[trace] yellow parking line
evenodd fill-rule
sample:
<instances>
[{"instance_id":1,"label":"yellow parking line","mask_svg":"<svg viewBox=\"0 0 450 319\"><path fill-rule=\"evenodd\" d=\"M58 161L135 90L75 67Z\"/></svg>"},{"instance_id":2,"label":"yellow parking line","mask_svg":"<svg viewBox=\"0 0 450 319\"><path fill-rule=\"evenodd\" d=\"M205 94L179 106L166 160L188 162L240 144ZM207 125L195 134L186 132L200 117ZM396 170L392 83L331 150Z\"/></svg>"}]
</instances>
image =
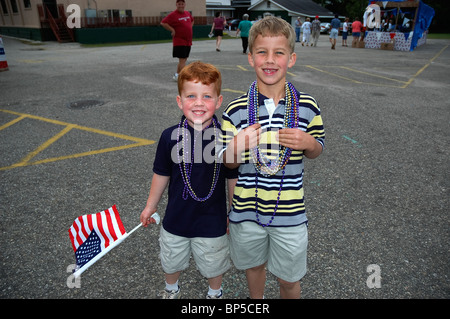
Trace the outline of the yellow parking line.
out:
<instances>
[{"instance_id":1,"label":"yellow parking line","mask_svg":"<svg viewBox=\"0 0 450 319\"><path fill-rule=\"evenodd\" d=\"M16 166L26 166L31 159L47 148L52 144L58 140L67 133L71 130L73 129L74 125L68 125L60 132L42 144L37 148L33 151L31 152L18 163L17 162Z\"/></svg>"},{"instance_id":2,"label":"yellow parking line","mask_svg":"<svg viewBox=\"0 0 450 319\"><path fill-rule=\"evenodd\" d=\"M1 112L17 115L19 117L7 123L0 127L0 131L16 123L25 118L29 118L54 124L65 126L60 132L39 146L33 151L29 153L20 161L10 166L0 167L0 171L3 170L32 165L40 164L81 157L93 155L136 147L154 144L157 141L139 138L117 133L102 130L50 119L34 115L21 113L2 109L0 109ZM32 162L31 161L34 157L46 149L73 129L76 129L117 138L135 142L135 143L125 145L116 147L112 147L69 155L49 158Z\"/></svg>"},{"instance_id":3,"label":"yellow parking line","mask_svg":"<svg viewBox=\"0 0 450 319\"><path fill-rule=\"evenodd\" d=\"M387 77L375 74L369 72L365 72L360 70L358 70L348 67L341 66L340 68L343 69L358 73L365 74L374 77L376 77L384 79L391 81L399 82L405 84L406 82L407 81L403 81Z\"/></svg>"},{"instance_id":4,"label":"yellow parking line","mask_svg":"<svg viewBox=\"0 0 450 319\"><path fill-rule=\"evenodd\" d=\"M73 128L100 134L118 138L121 139L129 140L137 142L141 142L143 143L150 142L154 143L155 141L134 137L118 133L111 132L103 130L82 126L61 121L57 120L50 119L34 115L15 112L10 110L0 109L3 112L38 120L54 124L65 126L73 126Z\"/></svg>"},{"instance_id":5,"label":"yellow parking line","mask_svg":"<svg viewBox=\"0 0 450 319\"><path fill-rule=\"evenodd\" d=\"M304 66L315 70L321 72L337 77L356 84L364 84L377 86L386 87L391 87L402 88L402 86L396 86L382 83L378 83L366 82L355 80L354 79L342 76L335 73L326 71L310 65L306 65ZM348 69L350 72L352 69L345 67L339 67L341 68ZM401 81L400 81L402 83L406 83ZM367 73L365 72L360 72L363 73Z\"/></svg>"},{"instance_id":6,"label":"yellow parking line","mask_svg":"<svg viewBox=\"0 0 450 319\"><path fill-rule=\"evenodd\" d=\"M353 72L364 74L377 78L399 83L399 85L391 85L383 83L373 83L362 81L355 80L351 78L339 75L335 73L326 71L314 66L310 65L305 65L305 67L321 72L358 84L364 84L380 86L384 87L405 88L409 86L423 71L431 65L431 63L441 55L443 51L449 47L449 45L446 45L432 58L421 68L407 81L404 81L392 78L379 75L372 73L354 69L349 67L341 66L339 68Z\"/></svg>"},{"instance_id":7,"label":"yellow parking line","mask_svg":"<svg viewBox=\"0 0 450 319\"><path fill-rule=\"evenodd\" d=\"M359 84L360 84L364 83L347 77L341 76L337 74L320 69L311 65L305 65L305 67L313 69L317 71L325 73L348 81Z\"/></svg>"},{"instance_id":8,"label":"yellow parking line","mask_svg":"<svg viewBox=\"0 0 450 319\"><path fill-rule=\"evenodd\" d=\"M7 128L8 127L20 121L25 118L27 117L22 115L15 119L1 126L0 127L0 131Z\"/></svg>"},{"instance_id":9,"label":"yellow parking line","mask_svg":"<svg viewBox=\"0 0 450 319\"><path fill-rule=\"evenodd\" d=\"M85 152L69 155L49 158L29 163L26 165L34 165L48 163L62 160L71 159L87 156L95 155L114 151L122 150L135 147L149 145L154 143L134 143L132 144L125 145L123 146L106 148L92 151ZM2 169L1 167L0 170Z\"/></svg>"},{"instance_id":10,"label":"yellow parking line","mask_svg":"<svg viewBox=\"0 0 450 319\"><path fill-rule=\"evenodd\" d=\"M430 61L419 70L417 71L415 75L408 80L402 88L405 88L410 85L415 78L422 73L425 69L429 67L434 60L442 54L442 52L450 45L447 45L441 49Z\"/></svg>"}]
</instances>

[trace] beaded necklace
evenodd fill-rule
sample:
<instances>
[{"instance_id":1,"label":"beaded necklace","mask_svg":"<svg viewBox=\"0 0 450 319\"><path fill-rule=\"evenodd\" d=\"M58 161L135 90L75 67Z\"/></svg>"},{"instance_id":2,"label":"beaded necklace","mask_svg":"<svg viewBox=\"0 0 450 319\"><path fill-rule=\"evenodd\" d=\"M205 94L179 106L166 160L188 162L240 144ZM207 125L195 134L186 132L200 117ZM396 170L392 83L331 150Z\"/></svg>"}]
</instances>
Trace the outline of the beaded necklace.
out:
<instances>
[{"instance_id":1,"label":"beaded necklace","mask_svg":"<svg viewBox=\"0 0 450 319\"><path fill-rule=\"evenodd\" d=\"M255 177L255 204L256 218L259 225L266 227L270 225L273 221L277 211L282 189L285 173L285 167L291 155L292 149L285 147L281 145L278 156L274 161L265 156L258 145L254 148L250 150L256 172ZM266 224L261 223L258 212L258 173L259 173L266 177L274 175L282 169L282 175L275 208L270 221ZM299 98L295 89L291 83L286 82L285 87L285 104L284 127L287 128L294 128L298 127L299 101L298 103ZM250 87L248 94L248 99L247 103L248 109L248 125L250 126L259 122L259 111L258 88L255 80Z\"/></svg>"},{"instance_id":2,"label":"beaded necklace","mask_svg":"<svg viewBox=\"0 0 450 319\"><path fill-rule=\"evenodd\" d=\"M203 202L209 199L213 193L219 177L221 163L217 160L217 156L215 154L215 163L211 187L209 193L204 197L197 196L192 187L191 182L192 171L194 160L194 154L197 137L202 135L202 132L208 128L211 124L207 126L204 130L194 135L194 140L192 148L191 157L190 162L188 157L189 153L189 147L188 143L190 140L188 136L189 133L188 128L188 122L186 118L181 120L178 126L177 137L178 135L177 146L177 157L180 153L179 147L180 141L180 137L181 135L183 140L182 155L182 160L178 156L179 167L184 185L182 199L187 200L189 194L194 200ZM218 124L213 116L212 122L214 130L215 142L216 144L218 140ZM182 130L182 134L180 134L180 130Z\"/></svg>"}]
</instances>

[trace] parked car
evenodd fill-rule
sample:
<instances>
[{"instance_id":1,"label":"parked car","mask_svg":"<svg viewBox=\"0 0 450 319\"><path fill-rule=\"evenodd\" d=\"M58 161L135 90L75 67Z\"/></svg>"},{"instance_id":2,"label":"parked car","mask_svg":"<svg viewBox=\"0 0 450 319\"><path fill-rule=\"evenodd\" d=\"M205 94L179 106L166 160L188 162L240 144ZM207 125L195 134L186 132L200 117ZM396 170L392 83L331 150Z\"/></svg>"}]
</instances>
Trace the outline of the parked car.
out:
<instances>
[{"instance_id":1,"label":"parked car","mask_svg":"<svg viewBox=\"0 0 450 319\"><path fill-rule=\"evenodd\" d=\"M331 30L331 24L326 22L322 23L321 24L321 31L319 32L329 34ZM343 26L343 22L341 22L338 35L342 35ZM351 27L352 23L350 21L348 24L349 33L351 34Z\"/></svg>"},{"instance_id":2,"label":"parked car","mask_svg":"<svg viewBox=\"0 0 450 319\"><path fill-rule=\"evenodd\" d=\"M330 27L331 27L330 23L329 23L324 22L320 24L320 33L325 33L329 34L330 32Z\"/></svg>"},{"instance_id":3,"label":"parked car","mask_svg":"<svg viewBox=\"0 0 450 319\"><path fill-rule=\"evenodd\" d=\"M231 27L231 30L237 30L239 24L241 20L239 19L232 19L231 21L227 21L228 25L228 27Z\"/></svg>"}]
</instances>

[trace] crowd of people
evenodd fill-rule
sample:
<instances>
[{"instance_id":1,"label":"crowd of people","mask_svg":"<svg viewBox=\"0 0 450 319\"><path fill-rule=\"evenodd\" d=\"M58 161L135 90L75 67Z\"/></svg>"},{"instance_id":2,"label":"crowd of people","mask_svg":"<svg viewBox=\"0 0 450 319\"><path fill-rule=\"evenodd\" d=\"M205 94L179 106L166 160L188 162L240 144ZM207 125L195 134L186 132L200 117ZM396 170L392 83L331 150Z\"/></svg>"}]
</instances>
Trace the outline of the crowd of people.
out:
<instances>
[{"instance_id":1,"label":"crowd of people","mask_svg":"<svg viewBox=\"0 0 450 319\"><path fill-rule=\"evenodd\" d=\"M173 40L173 57L179 59L177 70L172 78L177 81L179 73L186 64L189 56L192 43L194 19L189 11L185 11L185 0L176 0L176 10L171 13L161 21L161 25L171 33ZM332 51L336 49L337 40L340 34L342 35L342 47L348 47L347 39L350 34L353 37L351 46L356 47L358 42L364 40L365 28L357 16L351 23L349 18L345 18L343 24L337 15L329 22L324 27L329 34L329 39ZM299 16L295 21L293 26L295 33L295 41L299 43L303 46L309 46L316 47L323 26L317 15L312 22L308 16L303 22ZM220 48L225 31L228 25L226 18L219 11L215 15L209 37L216 37L215 48L217 52L221 52ZM251 27L257 21L249 21L249 14L244 14L236 30L235 36L241 38L243 54L247 54L248 46L248 35ZM383 19L378 30L381 31L391 32L397 29L392 19ZM411 29L412 21L407 19L407 23L402 24L398 29L401 31L406 32Z\"/></svg>"}]
</instances>

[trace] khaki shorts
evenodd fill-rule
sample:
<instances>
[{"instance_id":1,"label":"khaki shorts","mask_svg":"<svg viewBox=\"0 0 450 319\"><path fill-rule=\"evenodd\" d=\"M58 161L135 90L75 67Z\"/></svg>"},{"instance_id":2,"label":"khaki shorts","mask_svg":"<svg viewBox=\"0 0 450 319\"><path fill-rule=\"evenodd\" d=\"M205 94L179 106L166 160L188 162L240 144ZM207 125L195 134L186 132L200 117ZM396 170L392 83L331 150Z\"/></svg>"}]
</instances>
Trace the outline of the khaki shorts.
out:
<instances>
[{"instance_id":1,"label":"khaki shorts","mask_svg":"<svg viewBox=\"0 0 450 319\"><path fill-rule=\"evenodd\" d=\"M228 236L224 235L220 237L210 238L200 237L190 238L178 236L170 233L161 227L159 242L161 251L160 255L162 267L165 273L170 274L184 270L189 267L189 263L191 251L198 269L203 276L207 278L214 278L226 272L231 267L231 263L229 253L229 245Z\"/></svg>"},{"instance_id":2,"label":"khaki shorts","mask_svg":"<svg viewBox=\"0 0 450 319\"><path fill-rule=\"evenodd\" d=\"M248 221L239 223L229 223L230 235L230 245L231 257L236 268L241 270L259 266L267 262L267 269L277 277L288 282L295 282L300 280L306 273L307 248L308 240L307 227L305 223L298 226L286 227L263 227L253 222Z\"/></svg>"}]
</instances>

